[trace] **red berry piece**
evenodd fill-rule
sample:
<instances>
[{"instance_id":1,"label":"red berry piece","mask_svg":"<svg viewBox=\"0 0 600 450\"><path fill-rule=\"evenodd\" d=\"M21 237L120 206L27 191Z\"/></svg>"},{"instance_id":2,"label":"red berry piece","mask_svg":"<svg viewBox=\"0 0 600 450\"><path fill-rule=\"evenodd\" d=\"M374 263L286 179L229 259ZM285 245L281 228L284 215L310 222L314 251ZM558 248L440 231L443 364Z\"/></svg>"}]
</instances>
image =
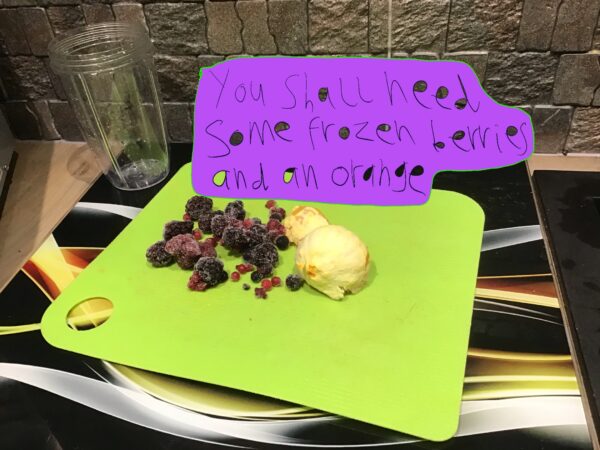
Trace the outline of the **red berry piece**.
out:
<instances>
[{"instance_id":1,"label":"red berry piece","mask_svg":"<svg viewBox=\"0 0 600 450\"><path fill-rule=\"evenodd\" d=\"M231 273L231 280L235 282L239 281L240 279L240 273L236 271L235 271Z\"/></svg>"},{"instance_id":2,"label":"red berry piece","mask_svg":"<svg viewBox=\"0 0 600 450\"><path fill-rule=\"evenodd\" d=\"M273 278L272 276L271 282L274 287L277 287L281 286L281 281L280 277L276 276L274 276Z\"/></svg>"},{"instance_id":3,"label":"red berry piece","mask_svg":"<svg viewBox=\"0 0 600 450\"><path fill-rule=\"evenodd\" d=\"M255 288L254 293L255 291L255 296L258 298L265 299L267 298L267 294L264 288Z\"/></svg>"},{"instance_id":4,"label":"red berry piece","mask_svg":"<svg viewBox=\"0 0 600 450\"><path fill-rule=\"evenodd\" d=\"M246 229L249 229L254 225L254 221L252 219L248 218L245 218L242 223L242 227Z\"/></svg>"},{"instance_id":5,"label":"red berry piece","mask_svg":"<svg viewBox=\"0 0 600 450\"><path fill-rule=\"evenodd\" d=\"M265 291L270 291L272 288L272 284L271 280L267 279L263 279L261 282L261 285L264 290L265 288Z\"/></svg>"},{"instance_id":6,"label":"red berry piece","mask_svg":"<svg viewBox=\"0 0 600 450\"><path fill-rule=\"evenodd\" d=\"M276 205L276 201L274 200L268 200L265 205L265 207L269 209L275 207Z\"/></svg>"},{"instance_id":7,"label":"red berry piece","mask_svg":"<svg viewBox=\"0 0 600 450\"><path fill-rule=\"evenodd\" d=\"M277 207L274 207L270 208L270 215L276 214L282 218L280 219L278 220L285 218L286 214L285 210L283 208Z\"/></svg>"},{"instance_id":8,"label":"red berry piece","mask_svg":"<svg viewBox=\"0 0 600 450\"><path fill-rule=\"evenodd\" d=\"M198 240L202 239L203 236L202 232L198 229L194 229L192 233L195 239Z\"/></svg>"},{"instance_id":9,"label":"red berry piece","mask_svg":"<svg viewBox=\"0 0 600 450\"><path fill-rule=\"evenodd\" d=\"M218 243L218 239L217 239L213 237L209 237L204 241L205 243L214 247L217 247Z\"/></svg>"},{"instance_id":10,"label":"red berry piece","mask_svg":"<svg viewBox=\"0 0 600 450\"><path fill-rule=\"evenodd\" d=\"M183 216L183 220L186 221L190 221L192 220L190 214L186 213Z\"/></svg>"},{"instance_id":11,"label":"red berry piece","mask_svg":"<svg viewBox=\"0 0 600 450\"><path fill-rule=\"evenodd\" d=\"M208 288L207 283L204 282L198 272L194 272L190 278L187 284L187 285L190 290L197 291L204 291Z\"/></svg>"}]
</instances>

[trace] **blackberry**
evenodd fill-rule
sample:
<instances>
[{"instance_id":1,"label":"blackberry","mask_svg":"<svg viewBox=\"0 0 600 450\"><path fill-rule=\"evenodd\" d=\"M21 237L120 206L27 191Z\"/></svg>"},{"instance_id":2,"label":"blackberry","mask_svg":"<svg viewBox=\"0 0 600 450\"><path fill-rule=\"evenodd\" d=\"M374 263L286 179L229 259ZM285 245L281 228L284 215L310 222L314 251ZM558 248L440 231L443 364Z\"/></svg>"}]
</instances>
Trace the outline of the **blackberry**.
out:
<instances>
[{"instance_id":1,"label":"blackberry","mask_svg":"<svg viewBox=\"0 0 600 450\"><path fill-rule=\"evenodd\" d=\"M263 277L261 278L266 278L271 276L273 272L273 266L271 265L261 265L263 266L258 266L256 271Z\"/></svg>"},{"instance_id":2,"label":"blackberry","mask_svg":"<svg viewBox=\"0 0 600 450\"><path fill-rule=\"evenodd\" d=\"M147 261L155 267L163 267L171 265L174 261L173 256L169 253L165 251L165 241L158 241L147 249L146 253L146 257Z\"/></svg>"},{"instance_id":3,"label":"blackberry","mask_svg":"<svg viewBox=\"0 0 600 450\"><path fill-rule=\"evenodd\" d=\"M211 210L213 206L213 202L210 198L203 196L192 196L187 202L185 206L185 210L187 214L189 214L192 220L198 220L202 213L207 212Z\"/></svg>"},{"instance_id":4,"label":"blackberry","mask_svg":"<svg viewBox=\"0 0 600 450\"><path fill-rule=\"evenodd\" d=\"M202 254L200 245L194 238L192 234L181 234L176 236L175 236L166 242L165 247L165 251L173 256L180 267L185 270L191 269Z\"/></svg>"},{"instance_id":5,"label":"blackberry","mask_svg":"<svg viewBox=\"0 0 600 450\"><path fill-rule=\"evenodd\" d=\"M246 213L244 209L244 205L242 201L237 200L232 202L228 203L225 209L225 215L233 217L239 220L244 220Z\"/></svg>"},{"instance_id":6,"label":"blackberry","mask_svg":"<svg viewBox=\"0 0 600 450\"><path fill-rule=\"evenodd\" d=\"M286 277L286 286L292 291L296 291L300 289L304 283L304 281L301 277L297 275L291 274Z\"/></svg>"},{"instance_id":7,"label":"blackberry","mask_svg":"<svg viewBox=\"0 0 600 450\"><path fill-rule=\"evenodd\" d=\"M212 219L216 216L223 215L223 211L209 211L201 213L197 220L198 220L198 226L200 230L204 233L212 233Z\"/></svg>"},{"instance_id":8,"label":"blackberry","mask_svg":"<svg viewBox=\"0 0 600 450\"><path fill-rule=\"evenodd\" d=\"M257 245L246 252L243 256L244 260L245 260L257 266L273 266L277 265L279 258L278 252L276 247L272 243L266 242Z\"/></svg>"},{"instance_id":9,"label":"blackberry","mask_svg":"<svg viewBox=\"0 0 600 450\"><path fill-rule=\"evenodd\" d=\"M223 215L216 215L211 218L211 230L214 236L220 238L222 235L225 228L227 227L228 223L227 217Z\"/></svg>"},{"instance_id":10,"label":"blackberry","mask_svg":"<svg viewBox=\"0 0 600 450\"><path fill-rule=\"evenodd\" d=\"M269 219L273 219L279 221L283 220L283 216L276 212L271 212L269 216Z\"/></svg>"},{"instance_id":11,"label":"blackberry","mask_svg":"<svg viewBox=\"0 0 600 450\"><path fill-rule=\"evenodd\" d=\"M263 278L263 276L258 270L253 272L252 272L250 277L252 281L256 283L260 282Z\"/></svg>"},{"instance_id":12,"label":"blackberry","mask_svg":"<svg viewBox=\"0 0 600 450\"><path fill-rule=\"evenodd\" d=\"M286 250L289 246L290 241L288 237L284 235L279 235L275 240L274 242L276 246L279 250Z\"/></svg>"},{"instance_id":13,"label":"blackberry","mask_svg":"<svg viewBox=\"0 0 600 450\"><path fill-rule=\"evenodd\" d=\"M224 231L222 237L222 243L224 247L230 250L241 252L248 248L249 242L248 238L244 229L228 226Z\"/></svg>"},{"instance_id":14,"label":"blackberry","mask_svg":"<svg viewBox=\"0 0 600 450\"><path fill-rule=\"evenodd\" d=\"M194 266L194 270L198 273L202 281L209 287L215 286L223 281L223 273L225 273L225 281L227 278L227 273L223 271L224 265L220 259L213 257L200 257Z\"/></svg>"},{"instance_id":15,"label":"blackberry","mask_svg":"<svg viewBox=\"0 0 600 450\"><path fill-rule=\"evenodd\" d=\"M250 248L264 242L267 237L268 233L266 229L263 225L253 225L250 229L245 232L247 236Z\"/></svg>"},{"instance_id":16,"label":"blackberry","mask_svg":"<svg viewBox=\"0 0 600 450\"><path fill-rule=\"evenodd\" d=\"M190 221L171 221L164 225L163 236L164 240L168 241L175 236L179 235L188 234L192 233L194 223Z\"/></svg>"}]
</instances>

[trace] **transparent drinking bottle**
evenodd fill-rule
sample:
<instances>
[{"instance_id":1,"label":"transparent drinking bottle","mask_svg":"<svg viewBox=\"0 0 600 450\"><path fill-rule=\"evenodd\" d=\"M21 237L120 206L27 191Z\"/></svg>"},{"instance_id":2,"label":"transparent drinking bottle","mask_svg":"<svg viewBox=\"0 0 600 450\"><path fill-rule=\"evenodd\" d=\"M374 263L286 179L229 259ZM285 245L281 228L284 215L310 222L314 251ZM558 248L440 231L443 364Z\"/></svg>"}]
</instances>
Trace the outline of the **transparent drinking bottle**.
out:
<instances>
[{"instance_id":1,"label":"transparent drinking bottle","mask_svg":"<svg viewBox=\"0 0 600 450\"><path fill-rule=\"evenodd\" d=\"M169 159L159 91L152 55L153 47L146 30L139 25L116 22L110 22L91 25L73 30L54 39L49 46L51 68L60 78L69 101L78 120L87 143L93 148L104 173L115 187L126 190L138 190L157 184L165 178L169 170Z\"/></svg>"}]
</instances>

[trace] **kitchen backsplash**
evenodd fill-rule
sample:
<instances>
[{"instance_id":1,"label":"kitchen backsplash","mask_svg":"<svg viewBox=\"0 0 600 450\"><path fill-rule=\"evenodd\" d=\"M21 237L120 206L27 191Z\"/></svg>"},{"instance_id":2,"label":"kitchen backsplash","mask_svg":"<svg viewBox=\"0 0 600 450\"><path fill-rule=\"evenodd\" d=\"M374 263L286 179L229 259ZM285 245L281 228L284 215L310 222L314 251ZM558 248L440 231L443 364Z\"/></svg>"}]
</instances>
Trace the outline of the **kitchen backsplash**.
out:
<instances>
[{"instance_id":1,"label":"kitchen backsplash","mask_svg":"<svg viewBox=\"0 0 600 450\"><path fill-rule=\"evenodd\" d=\"M478 75L488 93L499 102L522 107L532 115L536 133L536 151L545 153L600 152L600 0L272 0L140 2L85 0L0 0L0 87L1 102L14 134L21 139L55 139L78 140L82 138L59 82L48 66L47 45L54 35L84 24L113 20L140 22L147 28L156 48L155 60L164 101L170 140L176 142L192 142L193 110L199 67L240 55L334 55L452 59L468 62Z\"/></svg>"}]
</instances>

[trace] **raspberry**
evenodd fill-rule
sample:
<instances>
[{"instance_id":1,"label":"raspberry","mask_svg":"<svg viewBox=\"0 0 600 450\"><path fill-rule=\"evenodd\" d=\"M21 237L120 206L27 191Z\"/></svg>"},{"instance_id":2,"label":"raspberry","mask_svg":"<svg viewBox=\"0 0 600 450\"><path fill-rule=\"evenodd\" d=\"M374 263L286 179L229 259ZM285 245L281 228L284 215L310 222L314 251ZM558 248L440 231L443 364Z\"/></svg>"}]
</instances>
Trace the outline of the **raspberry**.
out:
<instances>
[{"instance_id":1,"label":"raspberry","mask_svg":"<svg viewBox=\"0 0 600 450\"><path fill-rule=\"evenodd\" d=\"M217 253L215 248L212 244L212 242L208 242L208 239L203 242L199 242L200 252L200 256L203 257L216 257Z\"/></svg>"},{"instance_id":2,"label":"raspberry","mask_svg":"<svg viewBox=\"0 0 600 450\"><path fill-rule=\"evenodd\" d=\"M276 201L274 200L268 200L265 205L266 208L270 209L276 206Z\"/></svg>"},{"instance_id":3,"label":"raspberry","mask_svg":"<svg viewBox=\"0 0 600 450\"><path fill-rule=\"evenodd\" d=\"M192 220L190 215L187 213L185 213L182 218L183 221L190 221Z\"/></svg>"},{"instance_id":4,"label":"raspberry","mask_svg":"<svg viewBox=\"0 0 600 450\"><path fill-rule=\"evenodd\" d=\"M276 246L279 250L286 250L289 246L290 241L288 237L284 235L281 235L276 237L274 242Z\"/></svg>"},{"instance_id":5,"label":"raspberry","mask_svg":"<svg viewBox=\"0 0 600 450\"><path fill-rule=\"evenodd\" d=\"M267 230L270 231L276 231L280 234L285 234L285 226L278 220L274 219L270 219L267 224Z\"/></svg>"},{"instance_id":6,"label":"raspberry","mask_svg":"<svg viewBox=\"0 0 600 450\"><path fill-rule=\"evenodd\" d=\"M288 275L286 278L286 286L292 291L296 291L300 289L304 283L304 281L300 276L291 274L293 275Z\"/></svg>"},{"instance_id":7,"label":"raspberry","mask_svg":"<svg viewBox=\"0 0 600 450\"><path fill-rule=\"evenodd\" d=\"M240 280L240 273L236 271L235 271L231 273L231 280L236 282Z\"/></svg>"},{"instance_id":8,"label":"raspberry","mask_svg":"<svg viewBox=\"0 0 600 450\"><path fill-rule=\"evenodd\" d=\"M283 219L286 215L286 213L284 209L279 207L273 207L271 208L270 209L270 215L277 214ZM281 220L280 218L279 220Z\"/></svg>"},{"instance_id":9,"label":"raspberry","mask_svg":"<svg viewBox=\"0 0 600 450\"><path fill-rule=\"evenodd\" d=\"M251 286L249 284L245 283L242 286L243 290L250 290Z\"/></svg>"},{"instance_id":10,"label":"raspberry","mask_svg":"<svg viewBox=\"0 0 600 450\"><path fill-rule=\"evenodd\" d=\"M267 291L270 291L272 288L272 284L271 280L267 279L263 279L261 282L261 287Z\"/></svg>"},{"instance_id":11,"label":"raspberry","mask_svg":"<svg viewBox=\"0 0 600 450\"><path fill-rule=\"evenodd\" d=\"M259 271L255 271L251 273L251 280L256 283L260 282L263 278L263 276Z\"/></svg>"},{"instance_id":12,"label":"raspberry","mask_svg":"<svg viewBox=\"0 0 600 450\"><path fill-rule=\"evenodd\" d=\"M212 247L216 247L218 244L218 239L214 237L210 237L204 240L205 243L212 246Z\"/></svg>"},{"instance_id":13,"label":"raspberry","mask_svg":"<svg viewBox=\"0 0 600 450\"><path fill-rule=\"evenodd\" d=\"M222 238L223 246L228 249L234 251L241 252L247 249L249 245L249 241L245 231L241 228L232 227L228 227L224 230Z\"/></svg>"},{"instance_id":14,"label":"raspberry","mask_svg":"<svg viewBox=\"0 0 600 450\"><path fill-rule=\"evenodd\" d=\"M255 291L255 296L258 298L265 299L267 298L267 294L264 288L255 288L254 293Z\"/></svg>"},{"instance_id":15,"label":"raspberry","mask_svg":"<svg viewBox=\"0 0 600 450\"><path fill-rule=\"evenodd\" d=\"M201 230L206 233L212 233L212 219L217 216L222 216L225 214L220 210L215 211L211 211L200 216L199 221L198 219L198 224Z\"/></svg>"},{"instance_id":16,"label":"raspberry","mask_svg":"<svg viewBox=\"0 0 600 450\"><path fill-rule=\"evenodd\" d=\"M276 276L274 276L273 278L272 276L271 282L274 287L277 287L281 286L281 281L280 277Z\"/></svg>"},{"instance_id":17,"label":"raspberry","mask_svg":"<svg viewBox=\"0 0 600 450\"><path fill-rule=\"evenodd\" d=\"M185 206L185 210L187 214L189 214L192 220L197 220L202 213L207 212L211 210L213 206L213 202L210 198L202 196L192 196L187 202Z\"/></svg>"},{"instance_id":18,"label":"raspberry","mask_svg":"<svg viewBox=\"0 0 600 450\"><path fill-rule=\"evenodd\" d=\"M189 280L188 281L187 285L190 290L199 291L205 291L208 287L206 283L202 281L201 277L198 272L193 272Z\"/></svg>"},{"instance_id":19,"label":"raspberry","mask_svg":"<svg viewBox=\"0 0 600 450\"><path fill-rule=\"evenodd\" d=\"M208 287L214 286L223 281L224 266L222 261L220 259L213 257L202 257L195 263L194 269L199 275L202 281L206 283ZM225 272L225 279L227 279L227 275Z\"/></svg>"},{"instance_id":20,"label":"raspberry","mask_svg":"<svg viewBox=\"0 0 600 450\"><path fill-rule=\"evenodd\" d=\"M170 265L174 262L173 256L165 250L165 241L158 241L147 249L146 254L146 260L150 263L155 267L164 267Z\"/></svg>"},{"instance_id":21,"label":"raspberry","mask_svg":"<svg viewBox=\"0 0 600 450\"><path fill-rule=\"evenodd\" d=\"M274 245L268 242L263 242L247 251L243 256L244 260L257 266L269 266L274 267L279 261L279 257L277 249Z\"/></svg>"},{"instance_id":22,"label":"raspberry","mask_svg":"<svg viewBox=\"0 0 600 450\"><path fill-rule=\"evenodd\" d=\"M166 242L165 247L165 251L170 254L175 258L177 263L182 269L187 270L191 269L200 257L202 253L200 245L194 238L192 234L182 234L175 236Z\"/></svg>"},{"instance_id":23,"label":"raspberry","mask_svg":"<svg viewBox=\"0 0 600 450\"><path fill-rule=\"evenodd\" d=\"M225 214L235 218L239 220L244 220L246 213L244 209L244 205L242 201L237 200L232 202L228 203L225 209Z\"/></svg>"},{"instance_id":24,"label":"raspberry","mask_svg":"<svg viewBox=\"0 0 600 450\"><path fill-rule=\"evenodd\" d=\"M202 232L198 229L194 229L192 233L195 239L198 240L202 239Z\"/></svg>"},{"instance_id":25,"label":"raspberry","mask_svg":"<svg viewBox=\"0 0 600 450\"><path fill-rule=\"evenodd\" d=\"M168 241L175 236L179 235L192 233L194 225L192 221L171 221L164 225L163 236L164 240Z\"/></svg>"}]
</instances>

